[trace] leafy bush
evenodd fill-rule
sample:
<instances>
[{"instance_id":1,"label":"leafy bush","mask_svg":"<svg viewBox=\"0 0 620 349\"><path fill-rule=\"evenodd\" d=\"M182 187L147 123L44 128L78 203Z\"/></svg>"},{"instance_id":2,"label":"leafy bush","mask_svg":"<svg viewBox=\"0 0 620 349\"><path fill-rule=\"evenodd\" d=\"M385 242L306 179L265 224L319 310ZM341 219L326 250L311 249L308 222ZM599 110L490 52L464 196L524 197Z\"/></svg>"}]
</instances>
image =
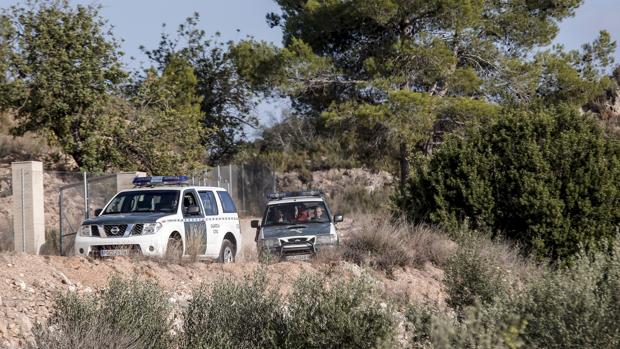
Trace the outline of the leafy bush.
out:
<instances>
[{"instance_id":1,"label":"leafy bush","mask_svg":"<svg viewBox=\"0 0 620 349\"><path fill-rule=\"evenodd\" d=\"M343 281L327 286L324 280L314 277L301 277L296 283L293 293L289 300L288 317L289 315L286 347L294 348L374 348L379 344L390 339L393 334L393 322L391 313L388 307L380 303L379 298L368 283L362 280L350 281Z\"/></svg>"},{"instance_id":2,"label":"leafy bush","mask_svg":"<svg viewBox=\"0 0 620 349\"><path fill-rule=\"evenodd\" d=\"M453 229L468 220L473 228L500 232L541 256L555 259L573 256L583 246L596 247L605 239L612 239L620 222L620 186L620 142L616 139L606 139L601 129L589 115L580 115L574 107L564 106L551 109L518 110L505 109L497 119L490 118L468 128L464 136L454 135L425 162L419 163L405 193L397 199L397 204L411 220L426 220L442 224Z\"/></svg>"},{"instance_id":3,"label":"leafy bush","mask_svg":"<svg viewBox=\"0 0 620 349\"><path fill-rule=\"evenodd\" d=\"M80 296L74 293L58 296L52 314L45 325L36 325L34 332L37 348L94 348L173 348L173 339L170 333L170 324L169 320L170 310L167 300L162 290L153 283L135 280L129 281L114 277L109 282L108 288L98 297Z\"/></svg>"},{"instance_id":4,"label":"leafy bush","mask_svg":"<svg viewBox=\"0 0 620 349\"><path fill-rule=\"evenodd\" d=\"M210 289L204 285L195 291L193 299L189 303L184 323L185 337L185 347L193 348L273 348L282 346L284 336L285 326L282 301L275 291L268 290L265 272L260 272L250 277L246 277L241 283L228 279L220 279Z\"/></svg>"},{"instance_id":5,"label":"leafy bush","mask_svg":"<svg viewBox=\"0 0 620 349\"><path fill-rule=\"evenodd\" d=\"M610 255L600 253L580 256L571 268L551 272L531 284L525 293L512 302L512 311L521 315L527 325L524 330L523 337L528 347L561 348L575 347L586 348L620 348L620 293L620 245L616 243Z\"/></svg>"},{"instance_id":6,"label":"leafy bush","mask_svg":"<svg viewBox=\"0 0 620 349\"><path fill-rule=\"evenodd\" d=\"M393 327L390 310L380 304L373 289L364 281L343 281L328 287L324 279L308 276L301 277L296 283L291 295L285 299L281 298L276 291L268 289L265 273L260 271L240 282L223 279L216 282L211 289L203 286L195 292L193 300L189 304L185 321L185 346L189 348L215 347L220 348L340 348L344 347L367 348L375 347L381 341L390 339L393 332Z\"/></svg>"},{"instance_id":7,"label":"leafy bush","mask_svg":"<svg viewBox=\"0 0 620 349\"><path fill-rule=\"evenodd\" d=\"M484 243L484 239L472 237L471 241L464 240L456 251L448 260L446 264L444 281L448 295L447 304L461 314L465 307L472 306L478 303L483 304L491 304L499 297L504 297L510 286L510 281L505 278L512 272L508 269L504 269L493 255L484 249L491 244Z\"/></svg>"},{"instance_id":8,"label":"leafy bush","mask_svg":"<svg viewBox=\"0 0 620 349\"><path fill-rule=\"evenodd\" d=\"M489 282L470 282L470 285L484 285L477 288L478 294L487 295L486 299L481 296L459 298L470 301L455 305L452 298L458 289L472 286L448 282L449 303L459 309L459 316L454 318L438 310L428 311L425 307L413 306L408 312L407 317L413 328L411 339L415 347L454 348L614 348L620 347L620 328L616 325L620 320L620 298L618 291L620 284L620 243L616 242L610 251L582 254L577 256L570 267L557 269L541 268L529 278L519 278L523 283L517 292L492 291L493 285ZM484 277L497 280L498 276ZM492 265L499 262L488 259ZM447 271L446 279L451 277ZM474 275L478 270L471 270Z\"/></svg>"}]
</instances>

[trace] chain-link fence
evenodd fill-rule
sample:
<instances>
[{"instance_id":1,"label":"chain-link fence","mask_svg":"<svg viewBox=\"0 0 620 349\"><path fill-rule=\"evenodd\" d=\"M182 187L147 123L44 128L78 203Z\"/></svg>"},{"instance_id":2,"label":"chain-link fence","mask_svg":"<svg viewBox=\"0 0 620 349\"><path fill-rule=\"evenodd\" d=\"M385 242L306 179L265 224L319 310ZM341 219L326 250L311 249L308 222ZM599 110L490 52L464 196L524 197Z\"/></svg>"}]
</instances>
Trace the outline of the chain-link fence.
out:
<instances>
[{"instance_id":1,"label":"chain-link fence","mask_svg":"<svg viewBox=\"0 0 620 349\"><path fill-rule=\"evenodd\" d=\"M0 176L0 251L13 250L13 225L12 208L12 175L7 175L5 176Z\"/></svg>"},{"instance_id":2,"label":"chain-link fence","mask_svg":"<svg viewBox=\"0 0 620 349\"><path fill-rule=\"evenodd\" d=\"M105 175L101 176L83 173L48 171L45 177L45 200L47 245L48 245L47 253L71 254L74 239L83 220L93 215L95 209L102 207L117 192L116 175Z\"/></svg>"},{"instance_id":3,"label":"chain-link fence","mask_svg":"<svg viewBox=\"0 0 620 349\"><path fill-rule=\"evenodd\" d=\"M44 209L46 242L40 251L45 254L72 254L73 242L83 220L94 215L95 209L103 207L118 191L117 175L95 175L76 172L43 171L44 197ZM275 173L261 164L244 164L209 168L191 174L190 180L193 185L212 186L222 187L228 190L235 201L240 215L249 216L261 216L267 201L267 194L275 190ZM20 199L13 196L12 175L2 175L0 179L0 250L14 250L13 201Z\"/></svg>"},{"instance_id":4,"label":"chain-link fence","mask_svg":"<svg viewBox=\"0 0 620 349\"><path fill-rule=\"evenodd\" d=\"M275 173L269 168L260 164L242 164L238 165L219 166L210 168L192 173L190 181L195 185L222 187L228 190L235 201L240 214L248 216L261 216L267 201L267 194L276 191L276 180Z\"/></svg>"}]
</instances>

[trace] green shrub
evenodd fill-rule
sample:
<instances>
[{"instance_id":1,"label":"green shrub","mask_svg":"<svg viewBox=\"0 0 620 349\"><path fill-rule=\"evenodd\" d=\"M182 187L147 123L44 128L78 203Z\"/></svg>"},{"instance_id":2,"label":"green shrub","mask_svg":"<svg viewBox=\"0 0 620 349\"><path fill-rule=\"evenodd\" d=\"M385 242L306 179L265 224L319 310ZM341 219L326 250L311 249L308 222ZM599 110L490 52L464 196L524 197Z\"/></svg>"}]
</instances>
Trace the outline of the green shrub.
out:
<instances>
[{"instance_id":1,"label":"green shrub","mask_svg":"<svg viewBox=\"0 0 620 349\"><path fill-rule=\"evenodd\" d=\"M512 302L513 312L520 314L527 323L523 335L527 347L554 348L616 348L620 347L620 277L620 246L616 243L610 256L600 253L580 256L571 268L551 272L531 283L526 291Z\"/></svg>"},{"instance_id":2,"label":"green shrub","mask_svg":"<svg viewBox=\"0 0 620 349\"><path fill-rule=\"evenodd\" d=\"M445 274L444 281L448 295L447 304L459 313L462 313L465 307L472 306L477 303L486 304L491 304L499 297L504 297L509 290L510 284L506 278L510 272L502 267L492 254L486 253L485 248L490 245L481 238L472 237L471 240L464 240L456 251L448 260L444 270Z\"/></svg>"},{"instance_id":3,"label":"green shrub","mask_svg":"<svg viewBox=\"0 0 620 349\"><path fill-rule=\"evenodd\" d=\"M617 241L607 253L598 252L578 255L570 267L555 269L544 269L532 277L522 280L524 283L517 292L493 292L486 286L481 289L492 296L485 301L480 297L463 298L474 302L460 308L458 317L452 318L436 310L429 315L419 308L409 311L408 319L411 324L423 323L421 334L413 331L412 342L419 347L429 343L435 348L614 348L620 347L620 295L618 291L620 284L620 245ZM452 285L448 291L450 299L458 286Z\"/></svg>"},{"instance_id":4,"label":"green shrub","mask_svg":"<svg viewBox=\"0 0 620 349\"><path fill-rule=\"evenodd\" d=\"M285 299L280 297L276 291L268 288L265 273L261 271L239 282L220 278L211 288L203 286L196 291L188 307L184 325L185 338L184 345L188 348L372 348L379 343L391 339L393 328L390 310L380 304L376 294L368 283L361 281L343 281L327 287L325 280L312 276L304 276L297 280L291 295Z\"/></svg>"},{"instance_id":5,"label":"green shrub","mask_svg":"<svg viewBox=\"0 0 620 349\"><path fill-rule=\"evenodd\" d=\"M343 281L327 286L324 280L314 277L301 277L296 283L293 293L289 299L288 316L288 331L286 339L286 347L293 348L375 348L380 344L390 340L393 335L393 323L391 311L385 304L381 304L378 296L367 282L362 280L348 281Z\"/></svg>"},{"instance_id":6,"label":"green shrub","mask_svg":"<svg viewBox=\"0 0 620 349\"><path fill-rule=\"evenodd\" d=\"M282 310L282 301L276 291L268 290L265 272L259 272L239 282L228 279L220 279L210 288L204 285L195 291L193 299L189 303L184 323L185 337L185 347L190 348L274 348L281 347L285 329L284 316Z\"/></svg>"},{"instance_id":7,"label":"green shrub","mask_svg":"<svg viewBox=\"0 0 620 349\"><path fill-rule=\"evenodd\" d=\"M34 333L37 348L61 349L66 348L172 348L174 343L170 331L171 327L169 319L170 311L167 300L162 290L155 284L144 281L129 281L114 277L109 280L108 288L99 296L80 296L74 293L69 293L58 297L51 315L46 324L35 326Z\"/></svg>"},{"instance_id":8,"label":"green shrub","mask_svg":"<svg viewBox=\"0 0 620 349\"><path fill-rule=\"evenodd\" d=\"M405 193L396 199L396 203L412 221L427 220L454 229L466 221L474 228L502 233L537 254L554 260L574 255L582 245L591 248L599 247L601 241L613 238L620 223L620 154L620 142L616 139L606 139L600 127L589 115L582 115L573 107L566 106L552 109L517 110L506 108L497 119L490 118L467 128L465 135L451 135L443 146L436 150L428 161L419 161Z\"/></svg>"}]
</instances>

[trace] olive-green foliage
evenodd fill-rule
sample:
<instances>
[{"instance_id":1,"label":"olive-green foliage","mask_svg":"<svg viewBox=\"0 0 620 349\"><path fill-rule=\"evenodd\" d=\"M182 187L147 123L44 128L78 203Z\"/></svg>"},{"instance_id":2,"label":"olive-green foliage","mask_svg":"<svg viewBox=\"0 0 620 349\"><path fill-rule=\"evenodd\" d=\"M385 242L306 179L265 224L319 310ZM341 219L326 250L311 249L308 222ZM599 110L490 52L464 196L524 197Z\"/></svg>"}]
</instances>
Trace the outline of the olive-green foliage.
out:
<instances>
[{"instance_id":1,"label":"olive-green foliage","mask_svg":"<svg viewBox=\"0 0 620 349\"><path fill-rule=\"evenodd\" d=\"M424 307L414 306L409 313L409 320L423 331L412 337L417 343L424 344L431 342L435 348L518 348L617 348L620 343L620 330L616 324L619 320L620 298L617 291L620 284L620 246L616 241L607 252L581 253L570 267L557 269L541 268L535 277L522 279L517 292L497 292L491 302L476 302L471 306L463 308L458 319L452 319L436 310L430 312ZM448 293L458 293L463 286L458 284L449 284Z\"/></svg>"},{"instance_id":2,"label":"olive-green foliage","mask_svg":"<svg viewBox=\"0 0 620 349\"><path fill-rule=\"evenodd\" d=\"M194 291L194 296L188 306L184 324L184 345L188 348L274 348L282 346L286 327L282 306L282 301L275 291L268 289L265 272L260 272L250 277L246 277L242 282L225 279L218 280L211 288L204 286Z\"/></svg>"},{"instance_id":3,"label":"olive-green foliage","mask_svg":"<svg viewBox=\"0 0 620 349\"><path fill-rule=\"evenodd\" d=\"M196 95L197 78L191 65L181 57L170 56L161 74L150 68L141 80L137 81L130 92L130 105L125 107L117 105L124 113L123 117L130 123L125 130L123 139L117 146L122 150L125 161L124 168L133 167L158 175L173 175L187 172L199 166L205 156L203 141L212 134L212 130L203 127L200 105L202 98Z\"/></svg>"},{"instance_id":4,"label":"olive-green foliage","mask_svg":"<svg viewBox=\"0 0 620 349\"><path fill-rule=\"evenodd\" d=\"M328 285L326 281L316 276L303 276L296 282L292 292L287 298L280 297L276 291L268 288L265 272L259 272L239 282L222 279L210 288L203 287L195 291L194 297L189 303L184 326L184 345L189 348L371 348L389 339L393 333L393 325L390 310L380 305L377 295L366 281L343 281Z\"/></svg>"},{"instance_id":5,"label":"olive-green foliage","mask_svg":"<svg viewBox=\"0 0 620 349\"><path fill-rule=\"evenodd\" d=\"M142 281L129 281L114 277L109 282L108 287L100 296L81 296L74 293L69 293L58 297L51 315L46 324L38 325L34 331L37 348L94 348L173 348L173 339L170 333L171 324L169 320L170 310L165 294L157 285Z\"/></svg>"},{"instance_id":6,"label":"olive-green foliage","mask_svg":"<svg viewBox=\"0 0 620 349\"><path fill-rule=\"evenodd\" d=\"M610 254L603 252L580 255L572 267L549 273L531 283L524 293L511 302L510 309L514 314L519 314L526 324L522 337L527 347L550 348L616 348L620 346L620 329L617 325L620 320L620 297L618 291L620 284L620 245L615 243Z\"/></svg>"},{"instance_id":7,"label":"olive-green foliage","mask_svg":"<svg viewBox=\"0 0 620 349\"><path fill-rule=\"evenodd\" d=\"M607 238L613 238L620 223L620 144L617 139L607 139L591 115L582 115L570 105L551 108L536 108L529 110L505 108L498 118L491 118L479 124L470 125L464 136L454 136L426 162L420 162L404 196L397 199L397 204L410 219L433 221L454 229L466 221L474 228L487 229L504 234L540 256L555 259L569 257L578 251L580 246L597 247Z\"/></svg>"},{"instance_id":8,"label":"olive-green foliage","mask_svg":"<svg viewBox=\"0 0 620 349\"><path fill-rule=\"evenodd\" d=\"M403 175L407 172L407 159L412 152L430 153L435 145L441 143L443 135L462 128L463 120L474 119L475 113L461 113L461 119L441 112L447 105L461 103L478 104L477 109L490 107L485 101L523 103L540 98L558 101L584 102L591 96L603 92L602 71L611 66L615 44L605 31L593 44L585 45L582 51L547 50L537 57L535 53L551 43L558 31L558 22L572 15L582 0L538 1L465 1L443 0L423 1L377 0L328 1L276 0L282 14L269 13L268 20L273 27L282 27L285 45L282 49L259 42L246 41L239 46L240 74L262 89L266 84L283 95L290 97L297 112L316 120L319 135L328 130L339 130L342 148L352 151L352 158L368 166L387 163L383 168L396 168L399 162Z\"/></svg>"},{"instance_id":9,"label":"olive-green foliage","mask_svg":"<svg viewBox=\"0 0 620 349\"><path fill-rule=\"evenodd\" d=\"M176 37L170 37L167 33L162 33L159 46L151 50L144 51L158 70L163 71L169 64L171 58L181 59L190 65L195 75L195 85L194 92L200 99L199 107L201 115L201 122L204 129L209 131L202 137L202 143L207 151L207 160L210 165L224 163L228 161L237 153L239 145L245 135L245 126L257 126L257 118L254 109L262 92L251 88L246 78L238 73L238 69L247 70L236 64L236 55L233 43L222 43L217 32L214 37L208 37L205 31L198 28L199 16L197 12L187 20L179 26Z\"/></svg>"},{"instance_id":10,"label":"olive-green foliage","mask_svg":"<svg viewBox=\"0 0 620 349\"><path fill-rule=\"evenodd\" d=\"M342 147L337 135L319 135L315 125L312 120L289 113L284 113L282 120L262 129L261 138L257 140L237 156L238 160L247 161L257 158L276 171L286 172L300 170L312 171L333 168L349 168L354 167L360 163L351 158L351 152Z\"/></svg>"},{"instance_id":11,"label":"olive-green foliage","mask_svg":"<svg viewBox=\"0 0 620 349\"><path fill-rule=\"evenodd\" d=\"M6 57L1 91L4 95L0 97L3 108L15 108L19 125L12 131L20 136L29 130L45 134L51 144L58 145L75 160L81 168L88 170L105 168L107 162L116 160L119 154L115 147L117 137L112 136L119 132L118 123L103 112L110 94L127 75L121 69L117 47L96 7L79 5L74 8L64 1L29 1L27 6L18 5L2 11L3 22L8 21L11 29L3 35L12 43L10 52L1 53Z\"/></svg>"},{"instance_id":12,"label":"olive-green foliage","mask_svg":"<svg viewBox=\"0 0 620 349\"><path fill-rule=\"evenodd\" d=\"M288 308L289 315L286 347L295 348L374 348L383 342L390 339L393 334L393 321L390 308L381 304L378 295L365 280L344 281L336 282L326 287L326 281L316 277L301 277L296 283Z\"/></svg>"},{"instance_id":13,"label":"olive-green foliage","mask_svg":"<svg viewBox=\"0 0 620 349\"><path fill-rule=\"evenodd\" d=\"M498 262L495 255L483 250L489 245L484 240L473 236L467 240L463 240L457 250L448 260L444 268L445 276L444 281L448 296L445 302L457 312L461 312L467 307L477 304L489 305L493 303L497 297L504 296L510 285L510 281L506 279L511 276L509 270L505 270Z\"/></svg>"}]
</instances>

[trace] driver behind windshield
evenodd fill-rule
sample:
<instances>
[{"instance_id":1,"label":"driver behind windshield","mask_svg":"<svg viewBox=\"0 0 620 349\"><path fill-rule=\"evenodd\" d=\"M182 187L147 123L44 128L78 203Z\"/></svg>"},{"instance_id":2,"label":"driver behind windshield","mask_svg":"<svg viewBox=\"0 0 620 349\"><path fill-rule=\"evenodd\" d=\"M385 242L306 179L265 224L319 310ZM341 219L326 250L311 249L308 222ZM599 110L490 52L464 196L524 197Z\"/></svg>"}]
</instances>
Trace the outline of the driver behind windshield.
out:
<instances>
[{"instance_id":1,"label":"driver behind windshield","mask_svg":"<svg viewBox=\"0 0 620 349\"><path fill-rule=\"evenodd\" d=\"M321 206L316 206L312 211L311 221L324 221L328 218L327 217Z\"/></svg>"}]
</instances>

